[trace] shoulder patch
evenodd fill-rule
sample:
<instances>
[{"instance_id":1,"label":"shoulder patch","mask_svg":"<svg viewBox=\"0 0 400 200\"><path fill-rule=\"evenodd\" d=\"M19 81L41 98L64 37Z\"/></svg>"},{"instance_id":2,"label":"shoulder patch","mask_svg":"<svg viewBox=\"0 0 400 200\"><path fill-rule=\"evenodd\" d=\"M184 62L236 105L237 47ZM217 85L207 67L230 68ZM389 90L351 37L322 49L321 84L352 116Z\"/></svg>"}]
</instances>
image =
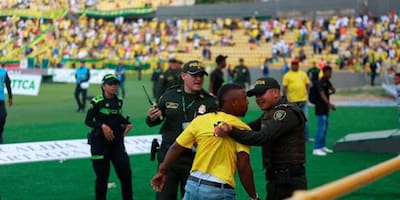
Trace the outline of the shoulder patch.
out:
<instances>
[{"instance_id":1,"label":"shoulder patch","mask_svg":"<svg viewBox=\"0 0 400 200\"><path fill-rule=\"evenodd\" d=\"M279 121L283 120L286 116L287 115L286 111L282 110L277 110L273 115L273 119L275 120L279 120Z\"/></svg>"},{"instance_id":2,"label":"shoulder patch","mask_svg":"<svg viewBox=\"0 0 400 200\"><path fill-rule=\"evenodd\" d=\"M173 109L177 109L179 106L179 104L174 102L166 102L166 108Z\"/></svg>"},{"instance_id":3,"label":"shoulder patch","mask_svg":"<svg viewBox=\"0 0 400 200\"><path fill-rule=\"evenodd\" d=\"M97 103L103 100L104 99L103 95L99 95L95 97L93 97L92 101L95 103Z\"/></svg>"}]
</instances>

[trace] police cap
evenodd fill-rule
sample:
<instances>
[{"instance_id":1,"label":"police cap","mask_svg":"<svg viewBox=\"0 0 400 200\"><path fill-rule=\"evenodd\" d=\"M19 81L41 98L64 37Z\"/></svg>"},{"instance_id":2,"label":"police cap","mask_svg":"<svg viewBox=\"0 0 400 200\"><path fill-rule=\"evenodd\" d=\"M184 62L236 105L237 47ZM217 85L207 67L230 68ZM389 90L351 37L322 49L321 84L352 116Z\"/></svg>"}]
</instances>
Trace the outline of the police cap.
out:
<instances>
[{"instance_id":1,"label":"police cap","mask_svg":"<svg viewBox=\"0 0 400 200\"><path fill-rule=\"evenodd\" d=\"M112 83L118 84L120 83L119 79L113 74L107 74L103 77L102 82L104 84L114 84Z\"/></svg>"},{"instance_id":2,"label":"police cap","mask_svg":"<svg viewBox=\"0 0 400 200\"><path fill-rule=\"evenodd\" d=\"M205 75L209 75L208 74L205 69L199 61L193 60L184 64L183 68L183 72L193 75L201 73L204 73Z\"/></svg>"},{"instance_id":3,"label":"police cap","mask_svg":"<svg viewBox=\"0 0 400 200\"><path fill-rule=\"evenodd\" d=\"M280 85L279 84L274 78L266 77L265 78L261 78L257 79L254 88L248 91L247 92L247 96L251 96L264 94L268 89L277 88L275 89L280 89Z\"/></svg>"}]
</instances>

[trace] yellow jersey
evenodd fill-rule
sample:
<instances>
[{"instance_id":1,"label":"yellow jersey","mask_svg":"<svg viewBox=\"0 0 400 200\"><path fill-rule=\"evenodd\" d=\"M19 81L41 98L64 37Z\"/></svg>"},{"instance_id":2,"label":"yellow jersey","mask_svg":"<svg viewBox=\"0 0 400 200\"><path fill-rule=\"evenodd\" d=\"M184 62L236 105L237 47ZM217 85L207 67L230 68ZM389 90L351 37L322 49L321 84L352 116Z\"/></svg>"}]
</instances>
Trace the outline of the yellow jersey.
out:
<instances>
[{"instance_id":1,"label":"yellow jersey","mask_svg":"<svg viewBox=\"0 0 400 200\"><path fill-rule=\"evenodd\" d=\"M203 173L207 173L218 178L224 182L234 187L235 187L234 175L235 175L237 160L237 153L242 152L250 153L250 147L239 143L229 137L222 137L214 136L214 128L220 122L225 122L237 128L245 130L251 130L249 126L233 115L227 114L223 112L218 112L216 113L210 113L196 117L182 133L178 137L176 141L178 144L186 148L192 148L193 144L197 144L197 151L192 165L191 172L195 171L199 171Z\"/></svg>"}]
</instances>

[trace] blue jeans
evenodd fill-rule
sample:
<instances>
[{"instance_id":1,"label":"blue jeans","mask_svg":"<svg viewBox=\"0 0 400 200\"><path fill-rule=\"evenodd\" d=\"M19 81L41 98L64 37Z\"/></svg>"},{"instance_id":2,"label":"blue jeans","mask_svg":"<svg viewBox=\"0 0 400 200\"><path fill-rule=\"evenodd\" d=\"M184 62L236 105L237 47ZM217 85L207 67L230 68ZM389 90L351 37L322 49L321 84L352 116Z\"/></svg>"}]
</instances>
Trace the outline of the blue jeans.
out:
<instances>
[{"instance_id":1,"label":"blue jeans","mask_svg":"<svg viewBox=\"0 0 400 200\"><path fill-rule=\"evenodd\" d=\"M187 180L187 182L185 188L185 193L183 199L184 200L236 200L236 194L234 189L229 189L214 187L202 184L200 184L191 180Z\"/></svg>"},{"instance_id":2,"label":"blue jeans","mask_svg":"<svg viewBox=\"0 0 400 200\"><path fill-rule=\"evenodd\" d=\"M309 140L309 135L308 120L308 106L307 102L296 102L296 103L302 111L303 112L305 117L307 121L305 123L305 137L306 141Z\"/></svg>"},{"instance_id":3,"label":"blue jeans","mask_svg":"<svg viewBox=\"0 0 400 200\"><path fill-rule=\"evenodd\" d=\"M314 149L318 149L322 148L326 146L326 139L328 127L329 116L327 115L317 115L317 134L314 145Z\"/></svg>"}]
</instances>

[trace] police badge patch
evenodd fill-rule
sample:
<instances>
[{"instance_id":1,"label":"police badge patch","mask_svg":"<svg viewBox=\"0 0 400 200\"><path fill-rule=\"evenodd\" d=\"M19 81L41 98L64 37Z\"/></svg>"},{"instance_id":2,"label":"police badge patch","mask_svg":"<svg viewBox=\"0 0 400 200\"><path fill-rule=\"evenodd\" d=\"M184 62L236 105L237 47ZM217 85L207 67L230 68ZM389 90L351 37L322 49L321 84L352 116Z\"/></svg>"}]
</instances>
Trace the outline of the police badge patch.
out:
<instances>
[{"instance_id":1,"label":"police badge patch","mask_svg":"<svg viewBox=\"0 0 400 200\"><path fill-rule=\"evenodd\" d=\"M283 120L286 116L286 112L283 110L279 110L275 112L273 116L273 119L276 120Z\"/></svg>"},{"instance_id":2,"label":"police badge patch","mask_svg":"<svg viewBox=\"0 0 400 200\"><path fill-rule=\"evenodd\" d=\"M206 106L203 104L199 106L198 111L199 114L204 114L206 111Z\"/></svg>"}]
</instances>

